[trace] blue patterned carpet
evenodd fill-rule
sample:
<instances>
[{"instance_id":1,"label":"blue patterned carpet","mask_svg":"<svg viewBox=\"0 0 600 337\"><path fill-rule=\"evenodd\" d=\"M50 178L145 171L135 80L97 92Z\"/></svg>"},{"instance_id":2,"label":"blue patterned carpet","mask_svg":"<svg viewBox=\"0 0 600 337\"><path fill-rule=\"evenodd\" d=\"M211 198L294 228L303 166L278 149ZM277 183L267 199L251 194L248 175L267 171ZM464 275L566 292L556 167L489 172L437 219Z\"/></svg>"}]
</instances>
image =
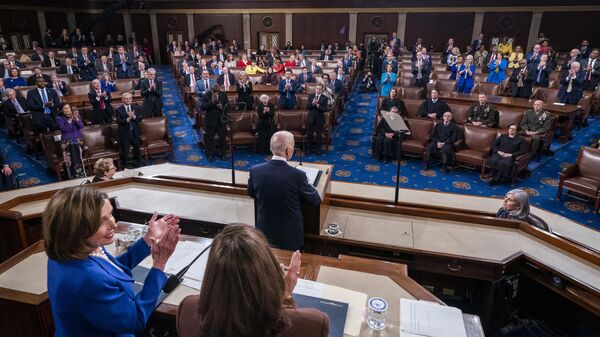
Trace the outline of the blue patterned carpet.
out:
<instances>
[{"instance_id":1,"label":"blue patterned carpet","mask_svg":"<svg viewBox=\"0 0 600 337\"><path fill-rule=\"evenodd\" d=\"M371 136L377 99L376 94L361 94L355 91L351 95L344 114L335 130L332 144L328 152L320 156L310 155L305 157L304 161L334 164L334 180L394 186L395 182L395 173L396 167L394 163L383 164L370 157ZM565 194L560 202L555 200L558 173L563 166L574 161L577 149L583 145L588 145L592 139L600 138L600 119L595 119L586 129L574 131L574 140L567 144L552 144L555 156L542 158L541 162L532 162L530 166L534 170L531 176L518 182L515 187L522 188L530 194L533 204L600 230L599 216L591 212L592 204L581 201ZM198 136L193 128L193 123L187 116L186 108L179 93L169 67L161 66L158 70L158 76L164 80L164 108L173 138L175 151L174 158L176 163L225 168L229 167L230 160L209 163L198 146ZM479 178L479 172L459 169L444 176L437 167L426 171L421 169L421 161L414 159L401 160L401 187L484 196L501 196L512 186L504 185L491 187ZM17 150L16 160L26 163L20 171L22 181L31 181L31 184L50 182L54 179L45 175L39 164L24 156L21 148L15 146L11 148ZM237 168L246 170L258 163L265 161L265 157L246 149L237 149L235 153L235 164ZM6 136L3 132L0 136L0 142L3 146L7 143Z\"/></svg>"}]
</instances>

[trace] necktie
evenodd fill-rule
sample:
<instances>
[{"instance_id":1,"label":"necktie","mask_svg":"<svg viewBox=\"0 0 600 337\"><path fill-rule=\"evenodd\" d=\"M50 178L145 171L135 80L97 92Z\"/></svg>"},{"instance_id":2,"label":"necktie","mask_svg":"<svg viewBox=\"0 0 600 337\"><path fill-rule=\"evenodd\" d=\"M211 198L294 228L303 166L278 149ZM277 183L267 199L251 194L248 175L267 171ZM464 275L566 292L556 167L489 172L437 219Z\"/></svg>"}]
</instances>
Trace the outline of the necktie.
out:
<instances>
[{"instance_id":1,"label":"necktie","mask_svg":"<svg viewBox=\"0 0 600 337\"><path fill-rule=\"evenodd\" d=\"M190 80L191 78L190 85L191 87L195 87L196 83L195 76L192 74L190 74Z\"/></svg>"},{"instance_id":2,"label":"necktie","mask_svg":"<svg viewBox=\"0 0 600 337\"><path fill-rule=\"evenodd\" d=\"M229 89L230 84L229 82L229 78L228 74L224 74L225 80L225 90L228 91Z\"/></svg>"},{"instance_id":3,"label":"necktie","mask_svg":"<svg viewBox=\"0 0 600 337\"><path fill-rule=\"evenodd\" d=\"M154 80L150 80L149 82L151 87L152 86L154 82L152 81Z\"/></svg>"},{"instance_id":4,"label":"necktie","mask_svg":"<svg viewBox=\"0 0 600 337\"><path fill-rule=\"evenodd\" d=\"M286 80L286 88L287 95L286 95L289 100L290 97L290 93L288 88L287 90L287 88L290 84L289 80Z\"/></svg>"},{"instance_id":5,"label":"necktie","mask_svg":"<svg viewBox=\"0 0 600 337\"><path fill-rule=\"evenodd\" d=\"M572 84L573 78L569 76L568 85L566 91L568 93L570 93L572 90Z\"/></svg>"},{"instance_id":6,"label":"necktie","mask_svg":"<svg viewBox=\"0 0 600 337\"><path fill-rule=\"evenodd\" d=\"M40 90L43 103L46 104L48 101L47 95L45 90L43 89ZM51 113L50 109L46 106L44 109L44 113L47 115L49 115Z\"/></svg>"},{"instance_id":7,"label":"necktie","mask_svg":"<svg viewBox=\"0 0 600 337\"><path fill-rule=\"evenodd\" d=\"M50 63L51 67L56 67L54 59L50 59Z\"/></svg>"},{"instance_id":8,"label":"necktie","mask_svg":"<svg viewBox=\"0 0 600 337\"><path fill-rule=\"evenodd\" d=\"M133 125L130 119L129 123L129 127L130 131L133 131ZM126 109L127 115L129 115L129 114L131 110L130 111L130 106L128 105L127 104Z\"/></svg>"},{"instance_id":9,"label":"necktie","mask_svg":"<svg viewBox=\"0 0 600 337\"><path fill-rule=\"evenodd\" d=\"M590 65L590 69L587 74L586 79L587 81L591 80L591 75L593 71L595 61L597 60L595 59L593 59Z\"/></svg>"},{"instance_id":10,"label":"necktie","mask_svg":"<svg viewBox=\"0 0 600 337\"><path fill-rule=\"evenodd\" d=\"M19 103L18 100L14 99L16 100L12 100L13 105L16 109L19 114L24 113L24 111L22 107Z\"/></svg>"},{"instance_id":11,"label":"necktie","mask_svg":"<svg viewBox=\"0 0 600 337\"><path fill-rule=\"evenodd\" d=\"M73 73L71 66L67 66L67 73L70 75L74 74Z\"/></svg>"},{"instance_id":12,"label":"necktie","mask_svg":"<svg viewBox=\"0 0 600 337\"><path fill-rule=\"evenodd\" d=\"M100 91L98 89L97 94L100 97L99 102L99 107L101 110L105 110L105 104L102 96Z\"/></svg>"},{"instance_id":13,"label":"necktie","mask_svg":"<svg viewBox=\"0 0 600 337\"><path fill-rule=\"evenodd\" d=\"M126 60L125 61L125 56L126 55L122 54L120 56L121 59L122 71L125 72L127 71Z\"/></svg>"},{"instance_id":14,"label":"necktie","mask_svg":"<svg viewBox=\"0 0 600 337\"><path fill-rule=\"evenodd\" d=\"M538 73L536 81L536 83L539 83L540 81L543 68L544 67L540 67L539 69L538 67Z\"/></svg>"},{"instance_id":15,"label":"necktie","mask_svg":"<svg viewBox=\"0 0 600 337\"><path fill-rule=\"evenodd\" d=\"M55 89L55 91L59 97L62 97L63 96L57 83L54 87Z\"/></svg>"},{"instance_id":16,"label":"necktie","mask_svg":"<svg viewBox=\"0 0 600 337\"><path fill-rule=\"evenodd\" d=\"M448 122L444 122L444 126L446 126L447 127L449 123Z\"/></svg>"},{"instance_id":17,"label":"necktie","mask_svg":"<svg viewBox=\"0 0 600 337\"><path fill-rule=\"evenodd\" d=\"M103 66L104 72L108 72L108 68L106 63L104 63Z\"/></svg>"}]
</instances>

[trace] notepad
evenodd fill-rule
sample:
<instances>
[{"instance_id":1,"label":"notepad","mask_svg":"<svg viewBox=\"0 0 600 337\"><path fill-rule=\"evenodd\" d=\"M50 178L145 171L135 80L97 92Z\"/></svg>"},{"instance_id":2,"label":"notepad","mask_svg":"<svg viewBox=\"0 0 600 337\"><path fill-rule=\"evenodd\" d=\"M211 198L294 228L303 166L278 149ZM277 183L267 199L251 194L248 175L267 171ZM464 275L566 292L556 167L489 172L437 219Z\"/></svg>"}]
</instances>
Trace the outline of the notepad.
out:
<instances>
[{"instance_id":1,"label":"notepad","mask_svg":"<svg viewBox=\"0 0 600 337\"><path fill-rule=\"evenodd\" d=\"M420 337L424 336L433 337L467 337L463 319L462 313L459 309L452 307L440 305L436 303L425 301L419 301L403 298L400 301L400 337Z\"/></svg>"}]
</instances>

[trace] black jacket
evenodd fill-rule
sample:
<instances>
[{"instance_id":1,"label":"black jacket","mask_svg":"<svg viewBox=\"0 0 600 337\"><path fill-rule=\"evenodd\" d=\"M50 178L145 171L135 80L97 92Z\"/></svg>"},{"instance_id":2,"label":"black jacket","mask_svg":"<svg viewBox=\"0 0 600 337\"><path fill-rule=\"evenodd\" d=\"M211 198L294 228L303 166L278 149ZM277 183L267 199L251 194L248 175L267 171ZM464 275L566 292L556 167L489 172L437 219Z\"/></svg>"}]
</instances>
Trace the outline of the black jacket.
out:
<instances>
[{"instance_id":1,"label":"black jacket","mask_svg":"<svg viewBox=\"0 0 600 337\"><path fill-rule=\"evenodd\" d=\"M281 249L294 250L301 249L304 244L304 234L302 204L306 203L315 207L319 205L321 200L316 190L308 182L305 173L279 160L272 160L268 162L251 167L247 188L248 194L255 200L256 227L263 232L271 244Z\"/></svg>"},{"instance_id":2,"label":"black jacket","mask_svg":"<svg viewBox=\"0 0 600 337\"><path fill-rule=\"evenodd\" d=\"M131 108L134 112L136 118L130 121L127 121L128 116L124 105L119 106L115 111L116 121L118 125L117 136L120 142L128 139L130 134L130 123L134 131L133 132L134 136L139 138L141 135L140 123L143 118L142 110L140 106L136 104L131 104Z\"/></svg>"},{"instance_id":3,"label":"black jacket","mask_svg":"<svg viewBox=\"0 0 600 337\"><path fill-rule=\"evenodd\" d=\"M431 113L436 113L437 119L441 119L445 111L451 111L450 107L448 106L446 102L438 98L435 103L430 99L426 99L421 105L418 112L421 117L428 117L427 115Z\"/></svg>"}]
</instances>

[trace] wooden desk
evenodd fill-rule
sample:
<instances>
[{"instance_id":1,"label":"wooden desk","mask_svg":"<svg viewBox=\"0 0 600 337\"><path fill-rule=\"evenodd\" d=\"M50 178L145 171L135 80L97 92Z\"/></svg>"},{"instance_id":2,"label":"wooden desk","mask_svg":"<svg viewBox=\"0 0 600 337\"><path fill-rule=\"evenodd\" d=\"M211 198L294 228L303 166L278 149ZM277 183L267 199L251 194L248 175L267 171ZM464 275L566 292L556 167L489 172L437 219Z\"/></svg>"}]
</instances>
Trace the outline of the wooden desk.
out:
<instances>
[{"instance_id":1,"label":"wooden desk","mask_svg":"<svg viewBox=\"0 0 600 337\"><path fill-rule=\"evenodd\" d=\"M310 254L303 254L300 278L316 281L366 293L369 297L378 296L386 298L390 304L390 309L388 313L388 327L382 336L397 336L399 332L399 298L407 298L425 300L441 303L438 299L407 276L406 265L381 261L375 261L358 257L344 256L333 258ZM53 337L53 321L47 292L37 295L0 287L0 331L11 337ZM0 275L33 254L43 252L43 242L39 241L22 252L0 265ZM161 303L155 311L159 318L165 318L174 321L177 310L177 305ZM291 258L291 252L273 249L276 256L281 263L288 265ZM191 294L198 294L197 290L180 285L178 289L178 299ZM360 336L371 336L372 332L363 320ZM199 241L208 239L183 235L181 240ZM118 231L126 230L128 225L120 225ZM46 264L39 267L45 270Z\"/></svg>"},{"instance_id":2,"label":"wooden desk","mask_svg":"<svg viewBox=\"0 0 600 337\"><path fill-rule=\"evenodd\" d=\"M61 102L64 104L70 104L76 107L86 106L90 105L88 94L84 95L70 95L61 97ZM111 93L112 102L118 102L121 100L122 96L125 92L115 92ZM135 90L132 97L134 101L140 101L142 98L140 90Z\"/></svg>"},{"instance_id":3,"label":"wooden desk","mask_svg":"<svg viewBox=\"0 0 600 337\"><path fill-rule=\"evenodd\" d=\"M561 131L559 138L558 137L559 142L564 143L568 141L571 136L574 125L575 118L582 109L580 106L574 105L563 105L545 104L544 109L557 117L564 120L564 122L558 124ZM501 96L487 96L487 101L499 108L516 108L525 110L533 108L533 102L526 99ZM450 103L454 103L470 105L478 101L478 96L475 94L461 94L454 92L440 95L440 98Z\"/></svg>"}]
</instances>

